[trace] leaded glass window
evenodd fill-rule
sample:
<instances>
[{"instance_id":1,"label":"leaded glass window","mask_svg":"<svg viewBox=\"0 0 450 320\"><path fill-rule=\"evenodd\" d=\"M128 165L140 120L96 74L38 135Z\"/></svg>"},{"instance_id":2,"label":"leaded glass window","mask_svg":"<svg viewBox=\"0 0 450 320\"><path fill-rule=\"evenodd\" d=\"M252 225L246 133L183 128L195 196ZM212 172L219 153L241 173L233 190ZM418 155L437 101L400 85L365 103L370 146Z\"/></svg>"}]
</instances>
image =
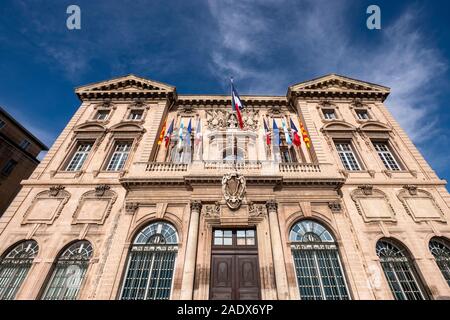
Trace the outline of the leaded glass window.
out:
<instances>
[{"instance_id":1,"label":"leaded glass window","mask_svg":"<svg viewBox=\"0 0 450 320\"><path fill-rule=\"evenodd\" d=\"M397 161L393 155L387 143L381 142L374 142L373 144L379 156L386 168L387 169L393 171L399 171L401 170L399 165Z\"/></svg>"},{"instance_id":2,"label":"leaded glass window","mask_svg":"<svg viewBox=\"0 0 450 320\"><path fill-rule=\"evenodd\" d=\"M412 262L408 254L405 249L389 240L379 240L376 246L376 252L380 260L384 272L392 292L396 300L422 300L426 299L426 296L419 281L418 275Z\"/></svg>"},{"instance_id":3,"label":"leaded glass window","mask_svg":"<svg viewBox=\"0 0 450 320\"><path fill-rule=\"evenodd\" d=\"M335 145L340 158L345 169L351 171L357 171L361 170L361 167L356 157L352 148L351 144L347 142L336 142Z\"/></svg>"},{"instance_id":4,"label":"leaded glass window","mask_svg":"<svg viewBox=\"0 0 450 320\"><path fill-rule=\"evenodd\" d=\"M86 274L93 251L91 244L87 241L83 240L84 241L78 241L69 246L58 258L55 264L49 281L43 294L42 299L47 300L76 300L78 296L84 279Z\"/></svg>"},{"instance_id":5,"label":"leaded glass window","mask_svg":"<svg viewBox=\"0 0 450 320\"><path fill-rule=\"evenodd\" d=\"M135 238L128 257L127 266L121 292L120 298L124 300L165 300L170 299L171 294L175 263L178 247L178 236L176 230L171 224L162 221L153 223L143 229Z\"/></svg>"},{"instance_id":6,"label":"leaded glass window","mask_svg":"<svg viewBox=\"0 0 450 320\"><path fill-rule=\"evenodd\" d=\"M35 240L28 240L17 245L6 254L0 261L0 300L10 300L14 299L29 271L32 265L34 259L37 255L39 250L38 245Z\"/></svg>"},{"instance_id":7,"label":"leaded glass window","mask_svg":"<svg viewBox=\"0 0 450 320\"><path fill-rule=\"evenodd\" d=\"M450 286L450 246L449 242L443 239L439 238L433 238L429 243L429 248L435 259L437 264L449 286Z\"/></svg>"},{"instance_id":8,"label":"leaded glass window","mask_svg":"<svg viewBox=\"0 0 450 320\"><path fill-rule=\"evenodd\" d=\"M300 294L302 300L346 300L350 299L348 288L335 240L328 230L318 223L310 220L303 220L294 225L291 230L289 237Z\"/></svg>"}]
</instances>

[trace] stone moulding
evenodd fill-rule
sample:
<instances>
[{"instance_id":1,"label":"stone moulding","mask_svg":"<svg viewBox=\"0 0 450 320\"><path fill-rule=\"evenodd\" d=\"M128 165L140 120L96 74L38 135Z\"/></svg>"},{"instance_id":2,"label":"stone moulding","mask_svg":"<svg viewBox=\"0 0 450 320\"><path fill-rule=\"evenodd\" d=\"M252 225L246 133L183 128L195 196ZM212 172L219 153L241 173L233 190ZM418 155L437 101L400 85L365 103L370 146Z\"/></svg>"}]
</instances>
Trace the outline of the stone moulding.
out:
<instances>
[{"instance_id":1,"label":"stone moulding","mask_svg":"<svg viewBox=\"0 0 450 320\"><path fill-rule=\"evenodd\" d=\"M365 222L376 222L378 221L395 222L397 221L395 212L387 195L383 192L368 185L360 186L351 192L351 197L355 204L356 208L358 212L362 217ZM389 213L384 215L383 213Z\"/></svg>"},{"instance_id":2,"label":"stone moulding","mask_svg":"<svg viewBox=\"0 0 450 320\"><path fill-rule=\"evenodd\" d=\"M416 222L420 222L433 220L434 221L445 222L445 218L444 213L437 203L435 199L431 193L422 189L420 189L414 185L405 185L401 191L397 195L405 210L412 219ZM427 211L428 215L423 215L420 211L424 212L423 207L421 211L419 203L422 203L422 206L428 205ZM435 214L433 216L433 210Z\"/></svg>"},{"instance_id":3,"label":"stone moulding","mask_svg":"<svg viewBox=\"0 0 450 320\"><path fill-rule=\"evenodd\" d=\"M26 211L22 224L34 223L53 224L56 219L61 213L65 205L68 201L71 196L69 192L65 191L65 187L59 185L50 187L49 190L43 191L37 194L33 200L30 206ZM39 208L39 204L41 201L48 202L45 206ZM43 214L43 210L51 210L47 214ZM47 204L51 202L50 201L54 203L53 207ZM34 212L35 208L38 211Z\"/></svg>"},{"instance_id":4,"label":"stone moulding","mask_svg":"<svg viewBox=\"0 0 450 320\"><path fill-rule=\"evenodd\" d=\"M111 212L113 206L117 199L117 194L113 191L111 191L109 186L104 185L100 185L95 188L95 190L84 193L81 197L73 215L73 219L72 224L88 223L93 224L97 224L102 225ZM97 208L92 213L88 213L87 217L82 215L86 212L84 210L89 211L93 209L89 208L84 209L84 205L88 203L92 205L98 205L102 202L105 202L105 204ZM95 216L92 215L95 213Z\"/></svg>"}]
</instances>

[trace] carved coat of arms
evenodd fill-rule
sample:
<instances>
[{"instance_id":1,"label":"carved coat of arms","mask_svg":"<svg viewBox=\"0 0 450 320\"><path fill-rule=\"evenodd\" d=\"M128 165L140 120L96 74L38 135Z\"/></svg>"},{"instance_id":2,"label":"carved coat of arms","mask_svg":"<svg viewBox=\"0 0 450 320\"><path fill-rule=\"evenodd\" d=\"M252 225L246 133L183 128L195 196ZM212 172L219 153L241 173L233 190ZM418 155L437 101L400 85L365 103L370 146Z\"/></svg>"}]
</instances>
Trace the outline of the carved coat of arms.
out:
<instances>
[{"instance_id":1,"label":"carved coat of arms","mask_svg":"<svg viewBox=\"0 0 450 320\"><path fill-rule=\"evenodd\" d=\"M222 189L225 200L229 208L233 210L237 210L240 206L243 200L245 194L246 184L245 177L237 173L230 173L223 176L222 183Z\"/></svg>"}]
</instances>

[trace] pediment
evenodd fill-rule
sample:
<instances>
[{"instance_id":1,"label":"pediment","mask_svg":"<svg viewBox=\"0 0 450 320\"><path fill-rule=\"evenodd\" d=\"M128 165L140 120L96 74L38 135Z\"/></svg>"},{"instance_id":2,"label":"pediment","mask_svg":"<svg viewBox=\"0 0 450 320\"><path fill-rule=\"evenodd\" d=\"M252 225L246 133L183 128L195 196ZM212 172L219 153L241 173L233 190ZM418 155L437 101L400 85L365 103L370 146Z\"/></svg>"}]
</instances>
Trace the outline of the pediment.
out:
<instances>
[{"instance_id":1,"label":"pediment","mask_svg":"<svg viewBox=\"0 0 450 320\"><path fill-rule=\"evenodd\" d=\"M356 128L352 125L346 122L342 121L334 121L331 123L329 123L324 126L322 130L327 131L356 131Z\"/></svg>"},{"instance_id":2,"label":"pediment","mask_svg":"<svg viewBox=\"0 0 450 320\"><path fill-rule=\"evenodd\" d=\"M106 128L102 125L97 122L86 122L75 127L74 130L76 132L105 132L106 130Z\"/></svg>"},{"instance_id":3,"label":"pediment","mask_svg":"<svg viewBox=\"0 0 450 320\"><path fill-rule=\"evenodd\" d=\"M360 131L373 132L388 132L392 131L392 128L387 125L380 122L375 121L371 121L361 125L359 128Z\"/></svg>"},{"instance_id":4,"label":"pediment","mask_svg":"<svg viewBox=\"0 0 450 320\"><path fill-rule=\"evenodd\" d=\"M296 84L289 87L288 96L294 93L303 95L308 94L308 95L319 94L324 96L347 97L357 98L362 97L373 98L378 97L384 99L390 94L390 88L383 86L335 74L331 74L308 81Z\"/></svg>"},{"instance_id":5,"label":"pediment","mask_svg":"<svg viewBox=\"0 0 450 320\"><path fill-rule=\"evenodd\" d=\"M86 97L103 98L108 97L112 98L121 97L140 97L144 96L161 97L172 96L176 95L176 88L167 84L147 79L133 75L126 75L128 76L121 77L106 81L99 82L76 88L75 93L81 98Z\"/></svg>"},{"instance_id":6,"label":"pediment","mask_svg":"<svg viewBox=\"0 0 450 320\"><path fill-rule=\"evenodd\" d=\"M133 122L123 122L118 124L117 124L110 128L110 131L130 132L142 132L146 130L141 126Z\"/></svg>"}]
</instances>

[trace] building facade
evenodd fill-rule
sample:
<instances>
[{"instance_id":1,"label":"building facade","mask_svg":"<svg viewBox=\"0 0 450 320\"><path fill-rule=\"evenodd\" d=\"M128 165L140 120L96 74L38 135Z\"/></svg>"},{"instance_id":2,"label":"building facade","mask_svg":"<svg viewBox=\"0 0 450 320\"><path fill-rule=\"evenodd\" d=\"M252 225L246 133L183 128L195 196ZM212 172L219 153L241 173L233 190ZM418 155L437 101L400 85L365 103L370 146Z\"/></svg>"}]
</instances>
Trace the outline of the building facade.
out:
<instances>
[{"instance_id":1,"label":"building facade","mask_svg":"<svg viewBox=\"0 0 450 320\"><path fill-rule=\"evenodd\" d=\"M445 181L440 180L383 104L391 90L382 86L333 74L289 87L286 96L242 96L245 108L239 111L231 108L230 96L204 95L178 95L173 86L131 75L75 89L82 104L39 166L33 173L0 220L0 299L366 299L370 300L409 299L445 299L450 297L450 198Z\"/></svg>"},{"instance_id":2,"label":"building facade","mask_svg":"<svg viewBox=\"0 0 450 320\"><path fill-rule=\"evenodd\" d=\"M0 217L8 207L18 193L21 187L20 182L30 176L39 163L37 158L41 151L47 151L48 149L44 144L26 129L8 113L4 109L0 107L0 197Z\"/></svg>"}]
</instances>

